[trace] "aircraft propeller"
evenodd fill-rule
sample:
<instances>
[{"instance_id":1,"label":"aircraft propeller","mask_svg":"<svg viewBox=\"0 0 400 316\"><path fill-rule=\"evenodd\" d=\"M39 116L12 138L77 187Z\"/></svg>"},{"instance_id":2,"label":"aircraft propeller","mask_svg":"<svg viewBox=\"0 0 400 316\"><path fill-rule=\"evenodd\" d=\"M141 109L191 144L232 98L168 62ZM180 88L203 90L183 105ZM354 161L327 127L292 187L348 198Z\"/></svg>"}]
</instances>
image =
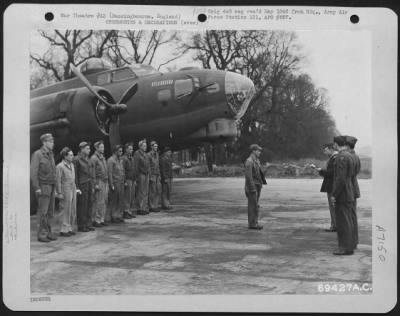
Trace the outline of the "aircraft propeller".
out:
<instances>
[{"instance_id":1,"label":"aircraft propeller","mask_svg":"<svg viewBox=\"0 0 400 316\"><path fill-rule=\"evenodd\" d=\"M119 127L120 119L119 115L124 113L127 111L127 107L126 103L134 96L137 91L138 87L137 83L135 83L128 88L121 96L118 102L108 102L104 97L99 94L93 86L77 68L72 64L70 64L70 67L73 72L83 83L88 89L99 101L105 105L107 114L110 118L109 131L109 141L112 150L115 145L121 144L120 141L120 131Z\"/></svg>"}]
</instances>

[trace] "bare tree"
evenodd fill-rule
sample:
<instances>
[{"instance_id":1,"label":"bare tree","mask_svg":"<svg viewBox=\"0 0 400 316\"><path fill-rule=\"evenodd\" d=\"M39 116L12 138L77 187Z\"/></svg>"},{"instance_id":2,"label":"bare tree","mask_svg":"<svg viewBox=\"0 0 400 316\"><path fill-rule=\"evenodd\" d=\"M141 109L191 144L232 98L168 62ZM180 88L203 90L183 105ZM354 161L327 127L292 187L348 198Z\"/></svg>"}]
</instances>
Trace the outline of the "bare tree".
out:
<instances>
[{"instance_id":1,"label":"bare tree","mask_svg":"<svg viewBox=\"0 0 400 316\"><path fill-rule=\"evenodd\" d=\"M238 151L247 152L248 145L253 142L259 142L270 148L279 155L289 153L280 144L284 144L289 148L295 148L288 143L289 139L298 141L300 149L296 149L292 153L304 154L304 148L319 150L318 145L322 140L326 141L331 135L335 125L326 109L328 102L325 91L316 88L309 77L301 75L301 67L305 57L302 53L302 49L294 32L280 31L230 31L208 31L193 35L190 42L182 45L196 52L195 59L201 62L205 68L215 68L238 72L249 77L254 82L256 89L256 94L242 120L241 131L241 137L235 146ZM306 137L309 145L303 146Z\"/></svg>"},{"instance_id":2,"label":"bare tree","mask_svg":"<svg viewBox=\"0 0 400 316\"><path fill-rule=\"evenodd\" d=\"M108 57L115 67L121 67L125 65L135 63L152 65L154 62L156 54L160 51L160 49L168 44L171 45L178 39L177 32L171 32L154 30L150 31L144 30L129 30L119 32L118 34L111 37L109 49L107 52ZM158 68L167 64L181 57L186 52L180 52L174 56L170 57L166 60L159 63Z\"/></svg>"},{"instance_id":3,"label":"bare tree","mask_svg":"<svg viewBox=\"0 0 400 316\"><path fill-rule=\"evenodd\" d=\"M108 44L110 40L114 35L116 31L96 31L90 30L86 31L78 30L56 30L51 32L40 30L39 35L48 41L49 47L43 55L35 54L30 55L31 60L40 67L50 72L55 81L61 81L72 77L70 66L71 63L77 66L89 59L95 57L102 57L105 52L108 48Z\"/></svg>"}]
</instances>

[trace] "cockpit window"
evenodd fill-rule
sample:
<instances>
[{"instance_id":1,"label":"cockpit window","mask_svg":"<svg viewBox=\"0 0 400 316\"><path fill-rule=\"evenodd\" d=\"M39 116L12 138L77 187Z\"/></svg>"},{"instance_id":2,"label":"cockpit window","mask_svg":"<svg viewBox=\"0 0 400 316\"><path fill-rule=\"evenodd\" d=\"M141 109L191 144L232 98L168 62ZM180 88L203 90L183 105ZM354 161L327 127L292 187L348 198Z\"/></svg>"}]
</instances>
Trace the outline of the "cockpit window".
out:
<instances>
[{"instance_id":1,"label":"cockpit window","mask_svg":"<svg viewBox=\"0 0 400 316\"><path fill-rule=\"evenodd\" d=\"M110 72L104 72L106 73L102 73L97 76L97 83L98 85L102 85L109 84L111 80L111 76Z\"/></svg>"},{"instance_id":2,"label":"cockpit window","mask_svg":"<svg viewBox=\"0 0 400 316\"><path fill-rule=\"evenodd\" d=\"M181 80L176 80L175 83L175 98L179 98L178 99L191 94L193 93L193 83L192 79L185 79Z\"/></svg>"},{"instance_id":3,"label":"cockpit window","mask_svg":"<svg viewBox=\"0 0 400 316\"><path fill-rule=\"evenodd\" d=\"M156 74L161 74L161 72L160 72L149 65L138 64L134 64L130 66L130 69L139 77L151 75Z\"/></svg>"},{"instance_id":4,"label":"cockpit window","mask_svg":"<svg viewBox=\"0 0 400 316\"><path fill-rule=\"evenodd\" d=\"M124 69L120 69L113 72L112 81L114 82L136 77L135 75L130 68L122 68Z\"/></svg>"}]
</instances>

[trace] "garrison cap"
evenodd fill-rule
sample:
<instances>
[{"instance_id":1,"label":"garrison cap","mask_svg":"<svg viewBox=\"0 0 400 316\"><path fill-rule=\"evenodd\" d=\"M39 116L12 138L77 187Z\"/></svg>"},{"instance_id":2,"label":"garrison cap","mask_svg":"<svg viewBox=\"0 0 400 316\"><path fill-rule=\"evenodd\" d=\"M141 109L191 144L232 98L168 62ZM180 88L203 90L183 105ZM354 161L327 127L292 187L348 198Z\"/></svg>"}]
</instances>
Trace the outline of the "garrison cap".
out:
<instances>
[{"instance_id":1,"label":"garrison cap","mask_svg":"<svg viewBox=\"0 0 400 316\"><path fill-rule=\"evenodd\" d=\"M102 144L104 145L104 144L103 140L98 140L100 141L96 141L94 144L94 147L97 148Z\"/></svg>"},{"instance_id":2,"label":"garrison cap","mask_svg":"<svg viewBox=\"0 0 400 316\"><path fill-rule=\"evenodd\" d=\"M79 148L82 149L88 146L90 147L90 143L85 141L84 141L79 144Z\"/></svg>"},{"instance_id":3,"label":"garrison cap","mask_svg":"<svg viewBox=\"0 0 400 316\"><path fill-rule=\"evenodd\" d=\"M352 136L345 136L345 141L346 145L348 145L354 148L354 147L357 142L357 138L356 138Z\"/></svg>"},{"instance_id":4,"label":"garrison cap","mask_svg":"<svg viewBox=\"0 0 400 316\"><path fill-rule=\"evenodd\" d=\"M130 146L134 147L134 146L133 142L127 142L125 145L125 149L126 149Z\"/></svg>"},{"instance_id":5,"label":"garrison cap","mask_svg":"<svg viewBox=\"0 0 400 316\"><path fill-rule=\"evenodd\" d=\"M171 148L167 146L165 147L164 147L163 151L164 153L172 150L171 149Z\"/></svg>"},{"instance_id":6,"label":"garrison cap","mask_svg":"<svg viewBox=\"0 0 400 316\"><path fill-rule=\"evenodd\" d=\"M48 141L50 140L54 140L54 139L51 133L47 133L40 136L41 143L42 142Z\"/></svg>"},{"instance_id":7,"label":"garrison cap","mask_svg":"<svg viewBox=\"0 0 400 316\"><path fill-rule=\"evenodd\" d=\"M118 144L114 146L112 150L113 153L115 153L121 149L122 149L122 146Z\"/></svg>"},{"instance_id":8,"label":"garrison cap","mask_svg":"<svg viewBox=\"0 0 400 316\"><path fill-rule=\"evenodd\" d=\"M138 142L139 147L142 146L143 143L146 143L146 139L144 139Z\"/></svg>"},{"instance_id":9,"label":"garrison cap","mask_svg":"<svg viewBox=\"0 0 400 316\"><path fill-rule=\"evenodd\" d=\"M254 144L250 145L250 151L260 150L261 152L262 148L262 147L257 144Z\"/></svg>"},{"instance_id":10,"label":"garrison cap","mask_svg":"<svg viewBox=\"0 0 400 316\"><path fill-rule=\"evenodd\" d=\"M156 145L157 145L157 142L155 141L151 141L150 144L151 146Z\"/></svg>"},{"instance_id":11,"label":"garrison cap","mask_svg":"<svg viewBox=\"0 0 400 316\"><path fill-rule=\"evenodd\" d=\"M338 144L340 146L344 146L346 143L346 136L335 136L333 139L334 143Z\"/></svg>"}]
</instances>

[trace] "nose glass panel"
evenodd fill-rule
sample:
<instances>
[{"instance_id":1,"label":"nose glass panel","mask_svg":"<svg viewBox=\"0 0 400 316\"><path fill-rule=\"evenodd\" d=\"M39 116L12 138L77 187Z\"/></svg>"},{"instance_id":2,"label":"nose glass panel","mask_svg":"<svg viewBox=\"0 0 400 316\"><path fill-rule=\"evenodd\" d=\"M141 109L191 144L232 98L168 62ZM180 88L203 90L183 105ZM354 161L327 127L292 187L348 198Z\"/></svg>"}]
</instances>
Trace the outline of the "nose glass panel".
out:
<instances>
[{"instance_id":1,"label":"nose glass panel","mask_svg":"<svg viewBox=\"0 0 400 316\"><path fill-rule=\"evenodd\" d=\"M255 90L253 82L248 78L242 75L235 73L231 72L227 72L225 79L225 93L227 102L229 107L234 114L236 119L240 119L245 113L248 107L251 100L255 94Z\"/></svg>"}]
</instances>

